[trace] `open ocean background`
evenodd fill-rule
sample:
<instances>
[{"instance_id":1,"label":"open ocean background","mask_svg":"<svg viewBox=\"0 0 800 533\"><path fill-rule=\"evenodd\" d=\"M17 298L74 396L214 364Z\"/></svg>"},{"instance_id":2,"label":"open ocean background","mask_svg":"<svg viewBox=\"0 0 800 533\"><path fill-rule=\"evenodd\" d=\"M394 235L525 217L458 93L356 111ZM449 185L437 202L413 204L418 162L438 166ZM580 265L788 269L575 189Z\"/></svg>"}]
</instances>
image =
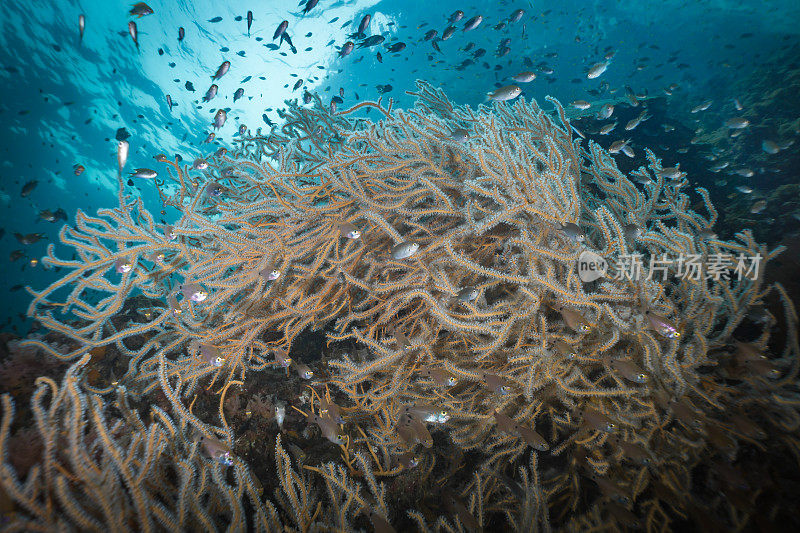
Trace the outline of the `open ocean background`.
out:
<instances>
[{"instance_id":1,"label":"open ocean background","mask_svg":"<svg viewBox=\"0 0 800 533\"><path fill-rule=\"evenodd\" d=\"M453 102L478 105L487 93L521 70L537 71L537 79L524 85L523 97L541 102L549 94L565 104L580 99L591 101L623 97L625 85L651 97L653 117L633 132L625 132L621 127L641 110L618 105L620 124L612 139L631 137L639 159L624 163L629 167L641 164L643 148L649 145L670 164L682 163L694 182L712 188L713 196L736 207L742 178L709 170L714 161L729 160L732 168L753 167L751 203L781 184L797 184L798 93L787 103L776 100L759 111L768 127L751 120L752 152L724 153L724 147L708 146L677 153L698 128L713 129L735 114L731 100L764 101L794 78L780 74L799 70L800 1L641 1L475 2L404 0L322 1L306 16L294 1L149 1L155 13L138 19L139 51L126 31L132 2L85 0L81 2L4 0L0 26L1 141L0 146L0 291L6 298L0 312L0 324L24 334L33 322L23 318L30 297L22 286L43 287L59 275L30 262L43 256L51 243L60 252L58 232L64 221L47 222L37 215L43 210L63 209L70 223L78 210L90 213L117 206L116 130L126 127L131 149L126 169L157 167L152 156L180 154L186 162L230 143L241 125L268 130L262 115L279 124L278 110L286 99L301 98L304 89L319 93L325 103L344 89L342 109L364 99L394 98L395 106L410 107L414 79L423 79L444 89ZM338 50L366 13L373 15L369 32L386 36L385 44L338 58ZM792 209L768 203L761 219L751 219L751 227L774 227L765 237L773 241L796 230ZM421 39L428 29L445 30L449 15L460 8L465 14L452 38L438 43L441 53ZM219 96L205 104L200 102L216 69L224 59L231 62L230 72L219 81ZM140 179L129 189L140 195L155 214L161 209L153 184ZM277 24L286 18L296 54L284 43L276 50L269 48ZM228 109L228 119L212 145L202 145L217 109ZM585 72L610 49L617 51L605 74L588 80ZM771 165L759 147L767 137L781 145L780 164ZM483 23L474 31L462 32L463 23L474 14L484 15ZM518 7L526 11L521 21L495 30ZM43 233L40 241L24 246L13 234ZM666 135L665 121L688 132L680 138ZM688 110L708 99L715 102L705 113L691 114ZM509 37L509 54L497 58L498 42ZM35 179L39 183L27 197L21 197L22 186ZM384 46L403 41L408 47L393 55ZM78 18L83 13L86 19L85 36L79 39ZM252 9L255 19L248 38L245 16ZM241 86L246 95L234 104L232 95ZM679 85L669 98L663 92L671 84ZM178 27L185 27L185 40L178 42ZM74 164L86 167L82 174L74 175ZM175 105L170 112L165 96L169 94ZM483 47L486 55L476 58L474 52ZM292 89L298 79L303 79L302 88ZM11 260L16 249L23 255Z\"/></svg>"}]
</instances>

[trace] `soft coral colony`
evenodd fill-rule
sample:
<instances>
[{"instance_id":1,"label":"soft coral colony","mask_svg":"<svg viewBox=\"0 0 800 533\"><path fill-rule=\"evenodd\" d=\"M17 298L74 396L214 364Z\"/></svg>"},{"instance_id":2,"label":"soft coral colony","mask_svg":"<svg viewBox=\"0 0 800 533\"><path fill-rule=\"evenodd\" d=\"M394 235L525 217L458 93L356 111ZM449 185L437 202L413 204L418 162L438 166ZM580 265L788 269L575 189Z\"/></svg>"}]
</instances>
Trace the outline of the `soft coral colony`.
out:
<instances>
[{"instance_id":1,"label":"soft coral colony","mask_svg":"<svg viewBox=\"0 0 800 533\"><path fill-rule=\"evenodd\" d=\"M737 529L762 512L758 498L775 479L747 477L747 464L776 462L794 472L800 459L797 315L782 287L757 276L681 276L676 263L651 276L649 257L761 257L761 271L781 250L766 250L746 229L727 242L711 235L717 216L705 190L690 191L686 177L671 178L649 150L646 166L625 175L601 147L575 135L559 102L548 99L549 111L525 101L475 109L454 106L441 91L419 81L415 108L402 112L372 101L332 115L316 97L307 108L288 101L282 128L245 134L232 151L218 150L202 172L161 156L171 178L158 183L162 201L182 213L173 226L159 226L140 201L119 192L119 207L92 216L79 212L73 226L64 226L59 240L76 251L75 260L59 259L51 246L46 261L69 272L55 284L35 294L29 313L70 342L68 351L35 339L21 343L73 363L60 386L42 377L32 399L33 415L46 448L40 463L21 480L6 453L15 402L4 397L2 483L12 511L11 529L130 527L141 530L230 527L236 530L348 530L369 521L377 532L399 527L451 531L497 527L586 529L603 523L659 529L706 518ZM222 409L226 394L258 372L284 376L290 372L305 400L290 406L340 457L294 466L285 445L301 454L303 436L279 433L274 449L279 486L266 491L245 460L237 455L237 438ZM577 274L578 257L588 249L613 264L637 253L644 258L641 278L613 274L587 283ZM126 374L106 384L84 379L89 351L111 346L127 358ZM415 491L436 495L441 504L407 508L387 504L387 490L413 475ZM304 364L294 342L308 330L324 330L332 357ZM143 319L116 321L131 297L150 302ZM213 416L193 408L202 390L218 396ZM773 519L786 512L775 499L768 510ZM784 326L762 308L769 299ZM380 120L354 118L370 108ZM162 394L163 408L142 400ZM469 463L453 468L454 455Z\"/></svg>"}]
</instances>

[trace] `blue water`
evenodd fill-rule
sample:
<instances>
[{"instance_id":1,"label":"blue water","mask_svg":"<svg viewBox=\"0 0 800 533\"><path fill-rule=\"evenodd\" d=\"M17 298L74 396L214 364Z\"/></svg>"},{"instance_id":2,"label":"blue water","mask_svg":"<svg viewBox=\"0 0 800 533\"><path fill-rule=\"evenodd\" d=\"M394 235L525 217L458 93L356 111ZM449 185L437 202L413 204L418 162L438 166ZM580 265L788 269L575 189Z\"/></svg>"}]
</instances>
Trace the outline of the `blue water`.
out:
<instances>
[{"instance_id":1,"label":"blue water","mask_svg":"<svg viewBox=\"0 0 800 533\"><path fill-rule=\"evenodd\" d=\"M0 21L0 82L4 88L0 109L3 126L0 147L0 225L5 231L0 241L1 291L6 297L0 323L26 330L31 322L22 319L29 297L19 285L42 287L58 274L30 264L54 244L58 255L58 233L63 221L47 222L36 216L41 210L63 208L70 222L78 209L92 213L101 207L116 207L117 173L115 131L123 126L131 134L127 169L152 166L157 153L180 154L186 161L231 142L240 124L267 129L262 114L279 123L276 111L288 98L300 98L304 89L291 90L298 78L309 92L318 92L326 103L344 88L344 106L379 97L378 86L393 87L383 98L394 97L396 106L412 106L412 98L405 94L419 78L444 88L455 103L479 104L487 93L521 70L536 70L538 78L525 86L523 96L541 101L548 94L566 103L576 99L594 99L588 91L606 82L612 91L630 85L637 93L660 94L672 82L680 86L677 100L694 103L721 96L712 91L745 78L776 54L800 42L800 4L795 0L766 2L744 1L616 1L500 2L323 0L305 17L293 1L149 1L155 13L138 19L138 52L127 30L131 2L87 0L81 2L5 0ZM384 34L387 44L404 41L407 49L394 55L383 47L358 51L340 59L337 51L367 12L372 15L370 34ZM438 43L441 54L420 39L429 28L444 32L448 16L458 8L466 14L452 38ZM219 95L209 103L199 103L215 71L223 60L231 61L231 71L219 81ZM199 144L209 134L214 113L220 107L229 109L228 120L211 147ZM277 24L286 18L296 54L285 43L277 50L268 49ZM602 60L607 48L617 51L606 73L594 81L586 78L588 67ZM133 187L156 214L161 209L152 185L142 181ZM13 234L43 233L45 237L32 245L22 245ZM495 30L518 7L527 10L520 22ZM461 32L465 20L482 13L484 21L475 31ZM502 38L511 38L508 56L494 55ZM39 184L25 199L19 195L24 184L35 179ZM464 68L458 66L482 47L487 53ZM86 26L82 43L79 38L78 15L85 14ZM249 37L244 16L251 9L255 18ZM233 92L242 87L246 96L234 104ZM9 255L19 249L25 256L12 262ZM72 170L77 163L87 170L77 177ZM178 43L178 27L185 27L185 39ZM176 105L170 112L166 100L168 93ZM193 84L195 93L184 88L187 80ZM471 42L475 45L469 52L461 51Z\"/></svg>"}]
</instances>

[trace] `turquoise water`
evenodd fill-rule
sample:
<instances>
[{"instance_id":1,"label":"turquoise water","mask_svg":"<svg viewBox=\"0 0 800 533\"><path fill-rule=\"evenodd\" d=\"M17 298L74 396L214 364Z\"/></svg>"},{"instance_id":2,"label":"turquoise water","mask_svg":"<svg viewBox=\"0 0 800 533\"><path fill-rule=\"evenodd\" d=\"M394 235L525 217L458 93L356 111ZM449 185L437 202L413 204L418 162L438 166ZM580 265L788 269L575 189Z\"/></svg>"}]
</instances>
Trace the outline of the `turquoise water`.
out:
<instances>
[{"instance_id":1,"label":"turquoise water","mask_svg":"<svg viewBox=\"0 0 800 533\"><path fill-rule=\"evenodd\" d=\"M709 2L522 2L322 1L305 16L294 2L148 1L155 13L135 19L128 14L132 2L5 1L0 25L0 79L5 89L0 109L3 125L0 172L2 294L7 295L0 322L24 330L32 323L21 318L29 298L22 286L42 287L58 275L34 263L54 243L58 254L60 218L50 222L39 217L40 211L62 209L70 222L77 212L116 206L117 170L115 133L124 127L130 135L130 153L125 170L151 166L158 152L192 159L231 142L241 124L268 129L263 116L279 124L278 110L288 98L301 98L303 91L318 92L326 103L343 89L343 108L365 99L394 98L396 107L414 104L406 92L418 78L444 88L455 102L476 105L490 92L520 71L536 71L537 79L524 85L523 97L540 100L550 94L565 103L575 100L602 101L630 86L636 94L660 97L653 105L661 114L630 134L620 127L640 111L627 110L615 136L627 135L643 146L673 143L662 128L665 119L695 129L703 126L704 117L688 115L686 109L711 98L715 103L708 111L716 122L729 117L732 98L746 99L748 87L731 88L751 78L772 61L787 67L784 57L799 42L800 6L796 1L756 2L713 1ZM373 16L367 33L386 36L385 43L338 58L338 51L366 13ZM429 29L436 29L440 38L452 13L460 8L465 15L451 39L437 42L440 52L422 38ZM230 61L230 71L218 82L219 94L207 104L200 101L221 62ZM128 189L140 195L156 214L159 210L158 197L150 183L141 180ZM228 119L211 146L202 145L218 108L227 109ZM797 154L791 127L764 133L787 145L782 154ZM272 50L274 29L285 18L296 53L285 43ZM616 52L603 76L587 80L587 70L610 52ZM716 193L722 198L744 182L735 176ZM479 13L484 21L473 31L461 31L466 20ZM42 233L39 241L25 246L13 234ZM137 23L139 50L127 31L130 19ZM703 163L698 181L718 179ZM20 196L23 185L34 180L39 183L26 197ZM514 9L526 10L519 22L508 22ZM397 54L386 49L399 41L408 46ZM762 183L776 179L762 163ZM781 174L782 183L798 183L796 175ZM248 37L246 11L253 11L254 20ZM690 153L685 168L704 160ZM79 15L85 15L85 33L80 40ZM507 54L497 53L503 39L509 39ZM668 98L663 91L673 83L680 87ZM244 97L233 103L234 91L244 88ZM780 117L786 107L762 111ZM178 41L179 27L185 28L185 39ZM75 176L74 164L86 169ZM169 110L167 94L175 105Z\"/></svg>"}]
</instances>

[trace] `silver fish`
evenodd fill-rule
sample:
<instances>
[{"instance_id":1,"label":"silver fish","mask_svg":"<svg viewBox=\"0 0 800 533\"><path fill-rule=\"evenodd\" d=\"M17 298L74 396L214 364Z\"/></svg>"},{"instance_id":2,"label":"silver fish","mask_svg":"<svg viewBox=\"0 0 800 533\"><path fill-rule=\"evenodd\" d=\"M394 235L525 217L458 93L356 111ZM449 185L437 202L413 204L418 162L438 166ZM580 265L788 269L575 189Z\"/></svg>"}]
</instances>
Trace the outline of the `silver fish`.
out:
<instances>
[{"instance_id":1,"label":"silver fish","mask_svg":"<svg viewBox=\"0 0 800 533\"><path fill-rule=\"evenodd\" d=\"M229 71L230 67L230 62L226 60L221 63L216 72L213 76L211 76L212 80L218 80L222 77Z\"/></svg>"},{"instance_id":2,"label":"silver fish","mask_svg":"<svg viewBox=\"0 0 800 533\"><path fill-rule=\"evenodd\" d=\"M288 21L284 19L279 25L274 33L272 40L274 40L282 36L288 27Z\"/></svg>"},{"instance_id":3,"label":"silver fish","mask_svg":"<svg viewBox=\"0 0 800 533\"><path fill-rule=\"evenodd\" d=\"M601 135L606 135L610 133L617 125L617 121L613 123L604 125L604 126L600 128L599 133Z\"/></svg>"},{"instance_id":4,"label":"silver fish","mask_svg":"<svg viewBox=\"0 0 800 533\"><path fill-rule=\"evenodd\" d=\"M597 118L600 119L607 119L613 114L614 110L614 105L608 103L603 105L598 113Z\"/></svg>"},{"instance_id":5,"label":"silver fish","mask_svg":"<svg viewBox=\"0 0 800 533\"><path fill-rule=\"evenodd\" d=\"M216 95L218 91L218 87L216 84L212 84L205 95L202 100L203 102L207 102L214 98Z\"/></svg>"},{"instance_id":6,"label":"silver fish","mask_svg":"<svg viewBox=\"0 0 800 533\"><path fill-rule=\"evenodd\" d=\"M456 296L459 301L464 302L470 302L474 300L479 296L479 292L476 288L472 287L465 287L458 292Z\"/></svg>"},{"instance_id":7,"label":"silver fish","mask_svg":"<svg viewBox=\"0 0 800 533\"><path fill-rule=\"evenodd\" d=\"M418 244L414 242L405 242L395 245L391 252L391 257L396 260L401 260L409 258L417 252L419 248Z\"/></svg>"},{"instance_id":8,"label":"silver fish","mask_svg":"<svg viewBox=\"0 0 800 533\"><path fill-rule=\"evenodd\" d=\"M342 58L348 55L352 52L354 47L354 43L351 41L347 41L342 47L339 53L338 57Z\"/></svg>"},{"instance_id":9,"label":"silver fish","mask_svg":"<svg viewBox=\"0 0 800 533\"><path fill-rule=\"evenodd\" d=\"M631 142L631 138L626 140L618 140L612 143L608 150L610 153L615 154L620 152L624 146L627 146Z\"/></svg>"},{"instance_id":10,"label":"silver fish","mask_svg":"<svg viewBox=\"0 0 800 533\"><path fill-rule=\"evenodd\" d=\"M560 231L570 239L574 241L581 242L585 240L585 235L582 229L577 224L573 223L567 223L561 225Z\"/></svg>"},{"instance_id":11,"label":"silver fish","mask_svg":"<svg viewBox=\"0 0 800 533\"><path fill-rule=\"evenodd\" d=\"M123 170L126 164L128 156L129 148L129 143L123 140L118 142L117 155L119 175L121 176Z\"/></svg>"},{"instance_id":12,"label":"silver fish","mask_svg":"<svg viewBox=\"0 0 800 533\"><path fill-rule=\"evenodd\" d=\"M221 128L225 124L227 117L227 112L223 109L219 109L216 113L214 119L214 127L217 129Z\"/></svg>"},{"instance_id":13,"label":"silver fish","mask_svg":"<svg viewBox=\"0 0 800 533\"><path fill-rule=\"evenodd\" d=\"M746 118L740 117L734 117L726 120L725 124L728 128L733 129L740 129L748 127L750 123Z\"/></svg>"},{"instance_id":14,"label":"silver fish","mask_svg":"<svg viewBox=\"0 0 800 533\"><path fill-rule=\"evenodd\" d=\"M139 178L146 179L154 179L158 175L156 171L146 168L136 168L129 176Z\"/></svg>"},{"instance_id":15,"label":"silver fish","mask_svg":"<svg viewBox=\"0 0 800 533\"><path fill-rule=\"evenodd\" d=\"M482 23L483 17L480 15L476 15L467 21L463 29L464 32L469 31L474 29Z\"/></svg>"},{"instance_id":16,"label":"silver fish","mask_svg":"<svg viewBox=\"0 0 800 533\"><path fill-rule=\"evenodd\" d=\"M136 23L133 21L129 21L128 26L129 33L131 36L136 46L138 52L139 48L138 37L138 32Z\"/></svg>"},{"instance_id":17,"label":"silver fish","mask_svg":"<svg viewBox=\"0 0 800 533\"><path fill-rule=\"evenodd\" d=\"M594 64L589 70L587 74L587 79L594 79L598 77L604 73L609 65L609 61L606 61Z\"/></svg>"},{"instance_id":18,"label":"silver fish","mask_svg":"<svg viewBox=\"0 0 800 533\"><path fill-rule=\"evenodd\" d=\"M764 140L762 143L762 147L763 151L769 154L775 154L779 152L781 148L778 144L771 140Z\"/></svg>"},{"instance_id":19,"label":"silver fish","mask_svg":"<svg viewBox=\"0 0 800 533\"><path fill-rule=\"evenodd\" d=\"M713 101L712 100L708 100L692 108L691 113L694 114L707 109L712 105Z\"/></svg>"},{"instance_id":20,"label":"silver fish","mask_svg":"<svg viewBox=\"0 0 800 533\"><path fill-rule=\"evenodd\" d=\"M463 128L456 128L451 134L451 138L456 141L461 142L466 141L469 137L469 131Z\"/></svg>"},{"instance_id":21,"label":"silver fish","mask_svg":"<svg viewBox=\"0 0 800 533\"><path fill-rule=\"evenodd\" d=\"M505 101L510 100L515 98L521 94L521 88L516 85L509 85L496 89L495 91L487 93L487 99L498 101Z\"/></svg>"},{"instance_id":22,"label":"silver fish","mask_svg":"<svg viewBox=\"0 0 800 533\"><path fill-rule=\"evenodd\" d=\"M527 83L533 81L536 77L536 73L529 71L524 71L512 76L513 80L520 83Z\"/></svg>"}]
</instances>

